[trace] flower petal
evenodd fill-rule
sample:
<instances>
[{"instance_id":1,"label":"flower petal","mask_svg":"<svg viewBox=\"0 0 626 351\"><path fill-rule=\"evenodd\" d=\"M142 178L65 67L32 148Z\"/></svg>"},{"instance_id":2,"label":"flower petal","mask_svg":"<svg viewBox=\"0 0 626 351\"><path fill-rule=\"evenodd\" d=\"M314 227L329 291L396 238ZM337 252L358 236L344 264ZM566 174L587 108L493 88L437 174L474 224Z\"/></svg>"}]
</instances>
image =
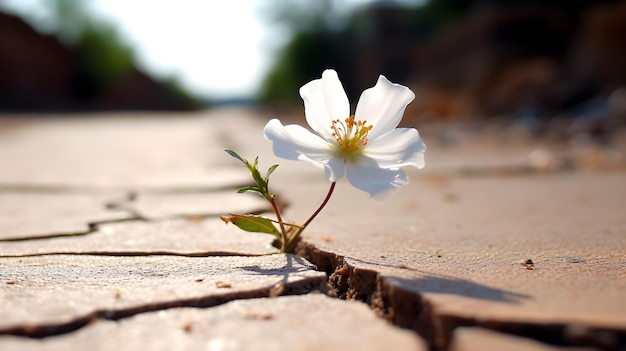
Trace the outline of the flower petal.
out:
<instances>
[{"instance_id":1,"label":"flower petal","mask_svg":"<svg viewBox=\"0 0 626 351\"><path fill-rule=\"evenodd\" d=\"M404 113L405 108L415 97L414 93L408 88L399 84L392 83L381 75L374 87L365 90L360 97L355 113L356 120L365 120L373 127L369 134L370 139L374 139L393 130L400 122Z\"/></svg>"},{"instance_id":2,"label":"flower petal","mask_svg":"<svg viewBox=\"0 0 626 351\"><path fill-rule=\"evenodd\" d=\"M334 70L325 70L322 75L322 78L311 81L300 88L300 94L304 102L306 119L310 127L321 136L328 140L333 139L331 135L331 125L333 120L338 119L343 120L350 116L350 110L348 98L340 81L337 74Z\"/></svg>"},{"instance_id":3,"label":"flower petal","mask_svg":"<svg viewBox=\"0 0 626 351\"><path fill-rule=\"evenodd\" d=\"M373 159L362 158L362 162L354 163L348 163L346 166L346 175L350 183L356 188L368 192L373 199L381 200L389 194L393 190L404 185L408 184L409 180L405 172L401 169L396 168L392 169L384 169L379 167Z\"/></svg>"},{"instance_id":4,"label":"flower petal","mask_svg":"<svg viewBox=\"0 0 626 351\"><path fill-rule=\"evenodd\" d=\"M420 169L425 166L424 155L426 147L417 130L413 128L399 128L370 141L366 147L365 154L369 157L373 158L381 168L397 168L405 166L414 166Z\"/></svg>"},{"instance_id":5,"label":"flower petal","mask_svg":"<svg viewBox=\"0 0 626 351\"><path fill-rule=\"evenodd\" d=\"M346 168L345 160L336 158L332 158L325 164L325 168L326 176L329 181L334 182L340 179L344 176Z\"/></svg>"},{"instance_id":6,"label":"flower petal","mask_svg":"<svg viewBox=\"0 0 626 351\"><path fill-rule=\"evenodd\" d=\"M283 126L281 122L277 119L272 119L266 125L264 129L264 134L265 138L273 142L273 151L276 156L291 160L304 160L324 165L331 158L331 146L328 142L304 128L298 125L291 125Z\"/></svg>"}]
</instances>

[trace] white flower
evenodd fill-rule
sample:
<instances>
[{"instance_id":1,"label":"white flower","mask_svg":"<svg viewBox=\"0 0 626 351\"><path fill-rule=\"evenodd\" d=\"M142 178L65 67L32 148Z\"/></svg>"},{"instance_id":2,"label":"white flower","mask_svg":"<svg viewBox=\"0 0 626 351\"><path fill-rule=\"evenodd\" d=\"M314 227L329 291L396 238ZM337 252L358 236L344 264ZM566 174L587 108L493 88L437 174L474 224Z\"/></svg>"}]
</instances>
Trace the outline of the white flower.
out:
<instances>
[{"instance_id":1,"label":"white flower","mask_svg":"<svg viewBox=\"0 0 626 351\"><path fill-rule=\"evenodd\" d=\"M277 156L291 160L304 160L324 167L328 180L334 182L345 176L353 186L370 194L371 197L380 198L395 188L408 184L408 177L400 167L407 166L414 166L421 169L425 166L424 153L426 147L417 131L412 128L396 128L402 118L405 108L416 97L409 88L398 84L393 84L381 75L375 86L364 91L361 96L356 108L355 115L351 116L349 102L335 70L327 70L322 73L322 78L314 80L301 87L300 94L304 101L306 121L316 134L298 125L284 125L277 119L270 120L265 127L264 134L267 139L273 142L273 151Z\"/></svg>"}]
</instances>

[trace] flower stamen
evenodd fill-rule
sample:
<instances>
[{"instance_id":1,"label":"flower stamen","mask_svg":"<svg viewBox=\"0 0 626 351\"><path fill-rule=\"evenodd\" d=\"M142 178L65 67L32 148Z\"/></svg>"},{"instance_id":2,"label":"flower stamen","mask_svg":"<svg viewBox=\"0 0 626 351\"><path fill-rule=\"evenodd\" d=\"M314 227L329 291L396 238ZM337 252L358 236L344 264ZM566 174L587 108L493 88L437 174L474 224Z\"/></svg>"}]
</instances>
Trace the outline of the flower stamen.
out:
<instances>
[{"instance_id":1,"label":"flower stamen","mask_svg":"<svg viewBox=\"0 0 626 351\"><path fill-rule=\"evenodd\" d=\"M348 159L352 160L361 153L363 148L368 144L368 134L373 126L367 124L367 121L363 120L359 120L355 121L355 116L351 116L343 121L339 119L332 121L331 127L332 131L331 135L337 141L341 154Z\"/></svg>"}]
</instances>

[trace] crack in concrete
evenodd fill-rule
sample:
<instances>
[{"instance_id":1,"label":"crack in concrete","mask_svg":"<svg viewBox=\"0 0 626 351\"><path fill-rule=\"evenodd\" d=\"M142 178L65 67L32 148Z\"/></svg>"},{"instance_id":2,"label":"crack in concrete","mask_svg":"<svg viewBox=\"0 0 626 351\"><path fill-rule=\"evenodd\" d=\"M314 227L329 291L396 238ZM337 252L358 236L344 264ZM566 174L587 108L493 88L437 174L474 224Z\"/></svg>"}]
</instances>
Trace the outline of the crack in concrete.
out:
<instances>
[{"instance_id":1,"label":"crack in concrete","mask_svg":"<svg viewBox=\"0 0 626 351\"><path fill-rule=\"evenodd\" d=\"M338 298L361 301L373 309L378 316L401 328L412 330L422 337L433 350L447 350L451 344L454 330L459 327L481 327L497 332L519 336L558 346L594 347L604 350L626 350L626 330L596 327L577 324L554 323L550 324L496 321L484 319L479 320L458 316L437 313L432 304L419 293L405 289L381 276L378 271L351 266L343 256L321 250L311 244L301 241L296 248L296 253L315 265L328 275L330 284L335 290Z\"/></svg>"},{"instance_id":2,"label":"crack in concrete","mask_svg":"<svg viewBox=\"0 0 626 351\"><path fill-rule=\"evenodd\" d=\"M75 232L57 233L37 235L0 238L0 242L15 242L52 239L66 237L79 237L88 235L97 232L99 226L103 225L128 222L139 221L148 223L166 220L184 219L188 219L196 221L214 218L218 218L224 213L210 213L188 214L175 214L167 216L155 217L145 217L142 215L131 209L122 207L114 207L117 209L128 211L131 216L122 218L91 222L87 223L88 229L85 231ZM248 212L249 214L260 215L267 212L270 208L258 208Z\"/></svg>"},{"instance_id":3,"label":"crack in concrete","mask_svg":"<svg viewBox=\"0 0 626 351\"><path fill-rule=\"evenodd\" d=\"M69 237L79 237L88 235L93 233L97 231L99 225L103 225L116 223L120 223L134 221L146 221L145 219L134 217L128 217L124 218L114 219L100 221L90 222L87 223L88 229L85 231L76 232L72 233L56 233L39 235L23 236L3 238L0 238L0 242L18 242L22 241L43 240L56 238Z\"/></svg>"},{"instance_id":4,"label":"crack in concrete","mask_svg":"<svg viewBox=\"0 0 626 351\"><path fill-rule=\"evenodd\" d=\"M137 202L140 192L132 191L127 194L126 198L116 201L110 201L105 204L105 208L109 210L119 210L128 212L134 219L148 221L146 222L168 219L185 219L192 218L195 220L200 220L210 218L217 218L225 214L221 212L217 213L211 212L187 213L175 213L164 216L159 216L153 217L144 214L139 210L133 208L132 204ZM261 206L245 211L250 214L258 215L272 211L271 206ZM201 192L191 190L182 192L178 191L156 191L149 194L171 195L172 194L197 194ZM225 190L232 190L240 188L239 186L235 187L229 187ZM143 190L140 194L146 194ZM210 190L207 192L211 193L214 192Z\"/></svg>"},{"instance_id":5,"label":"crack in concrete","mask_svg":"<svg viewBox=\"0 0 626 351\"><path fill-rule=\"evenodd\" d=\"M622 330L560 323L548 324L494 321L483 319L479 320L460 316L437 313L430 302L417 292L410 291L384 278L375 270L352 266L340 255L320 250L311 244L301 241L298 245L296 253L314 264L318 270L326 273L328 280L320 283L317 278L308 278L294 286L281 287L280 295L295 295L320 292L346 300L358 300L368 305L380 317L401 328L412 330L422 337L433 350L446 350L450 346L455 328L463 327L480 327L502 333L525 337L549 344L564 346L581 346L594 347L606 350L621 350L626 348L626 331ZM239 299L259 298L276 296L276 286L256 290L178 300L135 306L129 308L99 310L60 324L38 325L24 325L0 330L0 335L11 335L35 338L44 338L73 332L100 319L117 320L143 313L178 307L208 308ZM194 214L173 214L165 217L147 218L127 205L137 200L137 192L129 191L124 199L105 203L104 208L122 210L129 213L131 217L87 223L89 228L84 232L51 234L0 239L0 242L11 242L82 236L96 232L99 225L133 221L154 222L166 219L192 218L197 219L215 218L221 215L216 213ZM21 255L3 255L2 258L16 258L58 255L97 256L175 256L188 257L241 256L245 257L262 256L267 254L242 254L224 251L203 251L188 253L165 251L86 251L82 252L51 252ZM39 186L0 185L0 191L41 192L84 192L87 188ZM182 190L174 189L153 191L160 194L195 193L199 188ZM266 207L249 212L258 214L268 212ZM201 188L208 192L213 191L217 188ZM232 189L236 187L228 186L222 189ZM102 190L91 188L91 192Z\"/></svg>"},{"instance_id":6,"label":"crack in concrete","mask_svg":"<svg viewBox=\"0 0 626 351\"><path fill-rule=\"evenodd\" d=\"M436 318L444 337L447 346L452 339L452 333L455 328L468 326L473 327L480 327L507 334L524 337L542 342L548 344L567 347L587 347L598 348L604 350L623 350L626 346L626 331L617 329L605 328L600 328L591 326L575 324L555 323L547 323L543 324L537 323L509 322L496 321L484 319L480 320L445 314L439 314Z\"/></svg>"},{"instance_id":7,"label":"crack in concrete","mask_svg":"<svg viewBox=\"0 0 626 351\"><path fill-rule=\"evenodd\" d=\"M0 184L0 193L12 192L15 193L34 193L55 194L59 193L74 194L88 193L89 194L108 194L112 192L127 193L127 197L130 199L138 193L149 194L184 194L211 193L219 191L235 190L245 186L254 185L248 182L243 182L236 184L197 186L183 186L167 188L160 186L143 186L139 187L111 186L92 186L88 185L82 186L71 185L37 184L30 184L10 183Z\"/></svg>"},{"instance_id":8,"label":"crack in concrete","mask_svg":"<svg viewBox=\"0 0 626 351\"><path fill-rule=\"evenodd\" d=\"M169 251L89 251L79 252L69 251L65 252L61 251L49 251L51 252L18 255L0 255L0 258L16 258L37 257L41 257L58 255L81 256L101 256L124 257L158 256L198 257L257 257L270 255L272 254L248 254L226 251L203 251L188 253L184 253Z\"/></svg>"},{"instance_id":9,"label":"crack in concrete","mask_svg":"<svg viewBox=\"0 0 626 351\"><path fill-rule=\"evenodd\" d=\"M447 350L452 340L454 330L459 327L481 327L502 333L525 337L549 344L564 346L581 346L596 347L605 350L618 350L626 345L626 331L577 325L528 323L479 320L453 315L439 314L435 312L433 306L420 294L403 288L385 279L375 270L355 267L346 262L345 257L333 253L320 250L311 244L301 241L297 248L297 254L314 264L318 270L326 273L328 280L321 283L316 278L309 278L295 286L288 286L280 295L306 294L317 291L346 300L358 300L368 305L380 317L399 327L414 331L424 339L433 350ZM275 296L275 287L267 287L256 291L239 292L218 296L213 295L204 297L176 300L115 310L100 310L61 324L39 325L26 325L0 330L1 334L38 338L42 338L69 333L79 329L99 319L118 320L142 313L177 307L188 307L207 308L238 299L258 298ZM266 255L244 254L221 251L205 251L186 254L166 251L130 251L126 252L112 251L90 251L86 252L50 252L38 254L0 256L4 258L14 258L57 255L134 256L154 256L158 255L187 257L240 256L249 257ZM67 235L50 236L45 237L27 238L22 240L42 239ZM91 226L93 232L98 228L94 222ZM106 221L97 224L112 223Z\"/></svg>"},{"instance_id":10,"label":"crack in concrete","mask_svg":"<svg viewBox=\"0 0 626 351\"><path fill-rule=\"evenodd\" d=\"M326 293L328 289L327 282L319 277L308 277L301 280L296 283L284 284L282 279L275 284L261 288L215 295L216 294L192 298L173 300L118 309L101 309L63 323L39 325L21 325L0 330L0 335L9 335L36 338L45 338L70 333L88 325L100 319L115 320L131 317L138 314L174 308L188 307L197 308L208 308L217 306L234 300L308 294L314 292Z\"/></svg>"}]
</instances>

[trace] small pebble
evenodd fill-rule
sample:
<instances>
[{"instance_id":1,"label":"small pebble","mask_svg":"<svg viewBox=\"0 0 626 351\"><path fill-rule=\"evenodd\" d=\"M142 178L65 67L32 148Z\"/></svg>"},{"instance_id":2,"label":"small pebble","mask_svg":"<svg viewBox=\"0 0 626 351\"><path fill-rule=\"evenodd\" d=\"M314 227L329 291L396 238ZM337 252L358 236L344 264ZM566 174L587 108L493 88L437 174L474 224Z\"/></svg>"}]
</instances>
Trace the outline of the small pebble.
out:
<instances>
[{"instance_id":1,"label":"small pebble","mask_svg":"<svg viewBox=\"0 0 626 351\"><path fill-rule=\"evenodd\" d=\"M215 284L217 288L231 288L232 286L232 284L227 282L219 281L218 280Z\"/></svg>"},{"instance_id":2,"label":"small pebble","mask_svg":"<svg viewBox=\"0 0 626 351\"><path fill-rule=\"evenodd\" d=\"M532 259L528 259L521 263L521 264L526 267L527 270L533 270L534 268L534 261L533 263Z\"/></svg>"}]
</instances>

